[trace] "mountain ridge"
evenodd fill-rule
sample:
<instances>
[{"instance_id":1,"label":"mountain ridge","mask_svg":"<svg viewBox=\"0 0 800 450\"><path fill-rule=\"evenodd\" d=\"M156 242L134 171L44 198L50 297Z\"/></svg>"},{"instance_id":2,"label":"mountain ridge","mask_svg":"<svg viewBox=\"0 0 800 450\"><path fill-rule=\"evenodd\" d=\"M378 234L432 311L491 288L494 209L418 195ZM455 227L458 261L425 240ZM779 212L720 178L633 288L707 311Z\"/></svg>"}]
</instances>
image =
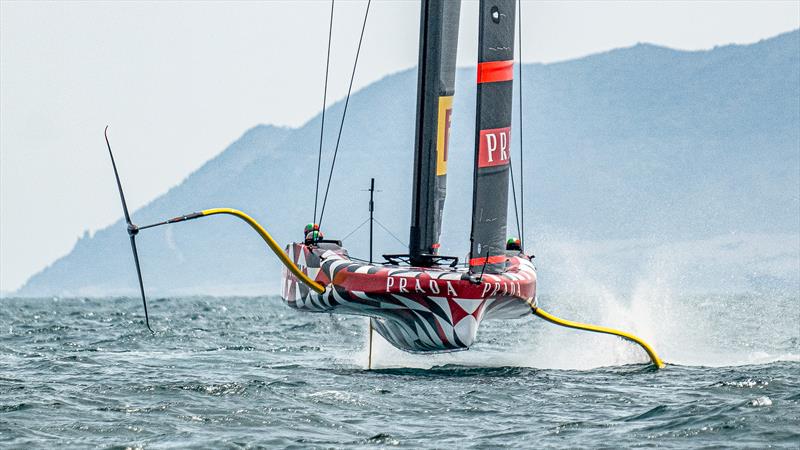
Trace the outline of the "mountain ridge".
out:
<instances>
[{"instance_id":1,"label":"mountain ridge","mask_svg":"<svg viewBox=\"0 0 800 450\"><path fill-rule=\"evenodd\" d=\"M545 236L601 240L624 238L685 241L741 233L785 235L800 231L798 212L800 117L800 87L800 30L747 45L731 45L691 52L641 44L561 62L524 65L526 166L528 210L528 240L538 247L547 246ZM320 115L297 128L258 125L246 131L241 137L170 190L133 213L135 223L145 223L208 207L229 206L252 212L282 242L299 239L300 227L311 220ZM365 205L353 205L373 174L378 180L377 217L403 239L409 215L414 96L396 94L415 91L416 68L386 76L353 94L323 228L328 236L344 236L366 217ZM139 243L148 290L165 293L276 292L278 267L256 236L230 219L206 219L142 233ZM121 220L79 240L71 252L31 277L16 295L102 295L135 293L135 277ZM472 144L474 127L474 68L458 68L442 251L463 256L469 219ZM341 100L327 109L325 160L329 160L342 107ZM404 251L392 237L379 236L375 246L385 252ZM365 244L354 239L347 243L355 254L365 252ZM519 130L516 104L513 130ZM279 219L288 213L293 227ZM384 213L386 205L393 205L393 214Z\"/></svg>"}]
</instances>

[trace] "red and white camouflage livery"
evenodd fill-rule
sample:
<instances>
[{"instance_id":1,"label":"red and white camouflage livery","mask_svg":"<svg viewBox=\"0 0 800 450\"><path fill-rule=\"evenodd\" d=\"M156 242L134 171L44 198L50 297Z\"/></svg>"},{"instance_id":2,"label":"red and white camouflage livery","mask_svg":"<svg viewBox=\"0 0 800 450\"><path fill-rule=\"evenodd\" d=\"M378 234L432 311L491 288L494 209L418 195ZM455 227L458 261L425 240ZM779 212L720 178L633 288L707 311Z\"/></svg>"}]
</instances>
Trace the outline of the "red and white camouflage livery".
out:
<instances>
[{"instance_id":1,"label":"red and white camouflage livery","mask_svg":"<svg viewBox=\"0 0 800 450\"><path fill-rule=\"evenodd\" d=\"M531 313L531 309L527 302L536 297L536 271L530 259L522 253L506 256L506 270L500 274L485 274L481 277L470 276L466 269L443 267L424 268L393 265L368 264L350 260L346 250L333 243L321 243L312 246L297 243L286 246L286 252L308 276L326 287L321 295L306 286L287 270L283 272L282 297L290 307L305 311L359 315L371 317L373 328L391 344L404 351L429 353L466 350L474 343L480 321L487 319L508 319L522 317Z\"/></svg>"}]
</instances>

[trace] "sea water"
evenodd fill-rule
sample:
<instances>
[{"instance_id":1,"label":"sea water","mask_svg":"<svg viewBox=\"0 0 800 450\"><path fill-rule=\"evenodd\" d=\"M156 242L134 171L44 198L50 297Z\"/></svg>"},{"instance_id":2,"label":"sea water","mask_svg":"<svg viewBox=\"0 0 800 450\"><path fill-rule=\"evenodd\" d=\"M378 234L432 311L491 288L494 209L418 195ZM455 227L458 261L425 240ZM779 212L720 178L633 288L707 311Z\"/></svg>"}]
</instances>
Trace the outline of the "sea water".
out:
<instances>
[{"instance_id":1,"label":"sea water","mask_svg":"<svg viewBox=\"0 0 800 450\"><path fill-rule=\"evenodd\" d=\"M373 343L373 370L367 370L368 325L365 318L298 313L274 297L238 298L153 298L149 303L154 335L144 328L140 298L0 299L0 447L168 447L223 448L259 446L301 448L359 447L460 448L534 447L797 448L800 443L800 320L797 294L704 295L672 297L656 290L619 297L602 292L541 297L540 306L556 315L630 330L650 342L668 364L662 371L651 367L641 349L618 338L560 328L532 316L510 321L486 321L480 328L477 343L470 351L433 356L412 355L398 351L376 336Z\"/></svg>"}]
</instances>

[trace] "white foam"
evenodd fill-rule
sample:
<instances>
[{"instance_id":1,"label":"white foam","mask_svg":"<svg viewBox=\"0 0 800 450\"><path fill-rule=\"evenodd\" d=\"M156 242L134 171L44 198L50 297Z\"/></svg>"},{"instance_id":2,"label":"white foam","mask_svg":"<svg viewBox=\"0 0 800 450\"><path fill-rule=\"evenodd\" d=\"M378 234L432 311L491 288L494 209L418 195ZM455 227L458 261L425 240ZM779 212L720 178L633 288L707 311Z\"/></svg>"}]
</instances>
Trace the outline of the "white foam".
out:
<instances>
[{"instance_id":1,"label":"white foam","mask_svg":"<svg viewBox=\"0 0 800 450\"><path fill-rule=\"evenodd\" d=\"M629 279L637 280L625 289L620 287L618 270L598 267L597 261L588 261L584 243L558 243L549 244L548 273L557 274L558 280L540 278L541 308L560 317L615 328L635 334L650 344L664 361L670 364L697 366L729 366L765 364L783 361L800 361L797 298L790 295L779 297L762 294L751 296L698 296L684 289L684 281L696 264L667 245L651 250L640 265L627 267ZM398 350L374 333L373 367L402 367L425 368L446 364L476 366L516 366L559 369L586 369L648 362L648 358L639 346L616 337L562 328L532 317L493 327L491 322L482 323L476 343L471 351L432 355L413 355ZM575 295L548 295L547 290L550 285L570 286ZM359 367L366 367L367 327L365 321L364 346L357 356ZM486 345L495 337L486 334L499 332L508 337L508 344ZM637 247L624 250L630 252L640 251Z\"/></svg>"}]
</instances>

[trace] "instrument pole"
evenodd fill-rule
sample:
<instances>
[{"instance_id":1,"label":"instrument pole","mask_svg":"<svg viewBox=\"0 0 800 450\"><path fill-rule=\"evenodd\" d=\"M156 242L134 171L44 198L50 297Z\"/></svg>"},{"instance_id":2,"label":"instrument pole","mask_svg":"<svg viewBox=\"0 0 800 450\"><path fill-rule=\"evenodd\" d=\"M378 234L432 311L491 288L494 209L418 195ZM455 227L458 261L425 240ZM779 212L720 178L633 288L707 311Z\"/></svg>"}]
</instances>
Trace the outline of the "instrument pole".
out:
<instances>
[{"instance_id":1,"label":"instrument pole","mask_svg":"<svg viewBox=\"0 0 800 450\"><path fill-rule=\"evenodd\" d=\"M370 188L369 190L370 194L369 209L370 216L369 235L369 263L372 264L373 262L373 233L374 211L374 199L375 183L375 179L371 178Z\"/></svg>"}]
</instances>

